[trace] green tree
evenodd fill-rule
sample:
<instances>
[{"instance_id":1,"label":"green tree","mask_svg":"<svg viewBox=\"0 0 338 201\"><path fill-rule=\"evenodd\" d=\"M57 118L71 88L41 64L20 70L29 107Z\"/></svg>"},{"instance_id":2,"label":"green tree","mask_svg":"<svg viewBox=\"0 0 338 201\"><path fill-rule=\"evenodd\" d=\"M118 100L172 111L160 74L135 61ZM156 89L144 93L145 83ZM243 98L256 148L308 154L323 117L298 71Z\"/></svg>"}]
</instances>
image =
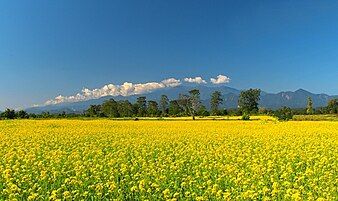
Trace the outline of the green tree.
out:
<instances>
[{"instance_id":1,"label":"green tree","mask_svg":"<svg viewBox=\"0 0 338 201\"><path fill-rule=\"evenodd\" d=\"M148 115L153 117L158 115L159 113L158 107L158 103L156 101L150 100L149 102L148 100L148 104L147 111Z\"/></svg>"},{"instance_id":2,"label":"green tree","mask_svg":"<svg viewBox=\"0 0 338 201\"><path fill-rule=\"evenodd\" d=\"M147 110L147 104L146 106L147 100L146 102L146 97L142 96L140 97L138 97L136 102L137 110L137 115L143 117L144 115L145 117L147 112L146 108Z\"/></svg>"},{"instance_id":3,"label":"green tree","mask_svg":"<svg viewBox=\"0 0 338 201\"><path fill-rule=\"evenodd\" d=\"M184 115L190 115L190 97L188 95L184 94L179 94L179 99L177 100L177 104L178 103L180 108L181 108Z\"/></svg>"},{"instance_id":4,"label":"green tree","mask_svg":"<svg viewBox=\"0 0 338 201\"><path fill-rule=\"evenodd\" d=\"M327 107L327 111L332 114L338 114L338 99L332 99L328 101Z\"/></svg>"},{"instance_id":5,"label":"green tree","mask_svg":"<svg viewBox=\"0 0 338 201\"><path fill-rule=\"evenodd\" d=\"M214 91L211 96L210 104L211 106L211 115L220 115L219 105L223 103L222 95L221 92L218 91Z\"/></svg>"},{"instance_id":6,"label":"green tree","mask_svg":"<svg viewBox=\"0 0 338 201\"><path fill-rule=\"evenodd\" d=\"M306 113L309 114L313 114L314 110L313 109L313 103L311 97L308 97L307 102L307 106Z\"/></svg>"},{"instance_id":7,"label":"green tree","mask_svg":"<svg viewBox=\"0 0 338 201\"><path fill-rule=\"evenodd\" d=\"M91 106L87 109L86 114L87 116L94 117L99 117L103 116L101 110L101 105L89 105Z\"/></svg>"},{"instance_id":8,"label":"green tree","mask_svg":"<svg viewBox=\"0 0 338 201\"><path fill-rule=\"evenodd\" d=\"M192 119L195 120L195 116L200 106L200 93L198 89L194 89L189 91L189 95L183 94L181 94L180 93L178 102L180 106L184 109L185 114L188 115L192 116Z\"/></svg>"},{"instance_id":9,"label":"green tree","mask_svg":"<svg viewBox=\"0 0 338 201\"><path fill-rule=\"evenodd\" d=\"M23 119L28 119L29 118L29 114L25 111L23 110L19 110L21 111L18 111L16 115L18 117L16 118Z\"/></svg>"},{"instance_id":10,"label":"green tree","mask_svg":"<svg viewBox=\"0 0 338 201\"><path fill-rule=\"evenodd\" d=\"M208 116L211 114L207 111L207 110L205 106L204 105L200 105L200 106L197 112L197 115L201 116L205 116L203 117Z\"/></svg>"},{"instance_id":11,"label":"green tree","mask_svg":"<svg viewBox=\"0 0 338 201\"><path fill-rule=\"evenodd\" d=\"M42 112L42 114L40 116L43 118L51 118L52 117L52 113L51 115L49 111L46 112Z\"/></svg>"},{"instance_id":12,"label":"green tree","mask_svg":"<svg viewBox=\"0 0 338 201\"><path fill-rule=\"evenodd\" d=\"M16 114L14 110L8 108L2 113L2 117L6 119L15 119L16 118Z\"/></svg>"},{"instance_id":13,"label":"green tree","mask_svg":"<svg viewBox=\"0 0 338 201\"><path fill-rule=\"evenodd\" d=\"M169 111L168 111L170 116L176 116L181 115L179 114L183 111L182 110L177 100L173 100L169 102Z\"/></svg>"},{"instance_id":14,"label":"green tree","mask_svg":"<svg viewBox=\"0 0 338 201\"><path fill-rule=\"evenodd\" d=\"M199 109L201 101L200 100L200 93L198 89L194 89L189 91L189 99L190 105L189 103L190 109L190 113L193 119L194 120L195 120L195 116L197 112Z\"/></svg>"},{"instance_id":15,"label":"green tree","mask_svg":"<svg viewBox=\"0 0 338 201\"><path fill-rule=\"evenodd\" d=\"M241 91L238 102L238 106L242 113L246 114L250 114L258 112L258 103L260 99L260 94L261 90L259 89L248 89L250 90Z\"/></svg>"},{"instance_id":16,"label":"green tree","mask_svg":"<svg viewBox=\"0 0 338 201\"><path fill-rule=\"evenodd\" d=\"M162 115L162 116L166 116L168 112L169 100L167 96L166 95L162 95L160 101L160 108Z\"/></svg>"},{"instance_id":17,"label":"green tree","mask_svg":"<svg viewBox=\"0 0 338 201\"><path fill-rule=\"evenodd\" d=\"M114 118L119 117L118 107L117 106L117 102L113 99L112 99L105 101L101 106L101 110L104 115L104 116L109 117L110 117Z\"/></svg>"},{"instance_id":18,"label":"green tree","mask_svg":"<svg viewBox=\"0 0 338 201\"><path fill-rule=\"evenodd\" d=\"M118 101L117 104L118 114L119 112L120 117L132 117L133 115L133 105L127 100L120 100L122 101Z\"/></svg>"}]
</instances>

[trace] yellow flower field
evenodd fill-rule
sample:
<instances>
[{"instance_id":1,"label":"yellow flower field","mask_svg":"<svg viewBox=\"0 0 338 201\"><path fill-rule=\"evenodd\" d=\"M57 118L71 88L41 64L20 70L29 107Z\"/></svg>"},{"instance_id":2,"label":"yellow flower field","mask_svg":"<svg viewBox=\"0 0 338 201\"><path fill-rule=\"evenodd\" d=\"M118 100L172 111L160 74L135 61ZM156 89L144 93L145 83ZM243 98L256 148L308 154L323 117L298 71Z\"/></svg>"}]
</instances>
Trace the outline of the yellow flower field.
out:
<instances>
[{"instance_id":1,"label":"yellow flower field","mask_svg":"<svg viewBox=\"0 0 338 201\"><path fill-rule=\"evenodd\" d=\"M131 200L283 200L338 200L338 122L293 122L257 121L123 121L97 120L17 120L15 121L0 121L0 200L100 200L104 199Z\"/></svg>"}]
</instances>

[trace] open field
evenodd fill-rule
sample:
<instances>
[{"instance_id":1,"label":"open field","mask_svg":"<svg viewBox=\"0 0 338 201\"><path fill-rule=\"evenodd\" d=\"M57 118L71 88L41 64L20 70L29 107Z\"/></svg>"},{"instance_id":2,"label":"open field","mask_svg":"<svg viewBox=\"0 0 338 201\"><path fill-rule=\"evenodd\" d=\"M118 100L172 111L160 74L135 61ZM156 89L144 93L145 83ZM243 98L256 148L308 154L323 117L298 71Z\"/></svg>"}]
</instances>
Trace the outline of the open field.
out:
<instances>
[{"instance_id":1,"label":"open field","mask_svg":"<svg viewBox=\"0 0 338 201\"><path fill-rule=\"evenodd\" d=\"M156 200L160 199L221 200L235 199L240 200L282 200L338 200L338 194L338 122L310 122L302 121L298 122L254 121L136 121L82 120L16 120L12 121L0 121L0 200L10 199L29 200L41 199L46 200L110 199L125 200Z\"/></svg>"}]
</instances>

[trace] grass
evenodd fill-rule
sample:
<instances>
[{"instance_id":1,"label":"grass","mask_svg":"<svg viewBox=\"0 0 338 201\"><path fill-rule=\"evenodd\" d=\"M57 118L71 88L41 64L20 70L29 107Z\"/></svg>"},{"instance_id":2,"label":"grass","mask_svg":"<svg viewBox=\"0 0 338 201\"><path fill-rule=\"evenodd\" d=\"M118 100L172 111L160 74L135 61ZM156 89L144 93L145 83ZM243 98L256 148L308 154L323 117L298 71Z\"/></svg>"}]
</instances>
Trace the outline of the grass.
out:
<instances>
[{"instance_id":1,"label":"grass","mask_svg":"<svg viewBox=\"0 0 338 201\"><path fill-rule=\"evenodd\" d=\"M338 121L338 115L294 115L293 118L294 121Z\"/></svg>"}]
</instances>

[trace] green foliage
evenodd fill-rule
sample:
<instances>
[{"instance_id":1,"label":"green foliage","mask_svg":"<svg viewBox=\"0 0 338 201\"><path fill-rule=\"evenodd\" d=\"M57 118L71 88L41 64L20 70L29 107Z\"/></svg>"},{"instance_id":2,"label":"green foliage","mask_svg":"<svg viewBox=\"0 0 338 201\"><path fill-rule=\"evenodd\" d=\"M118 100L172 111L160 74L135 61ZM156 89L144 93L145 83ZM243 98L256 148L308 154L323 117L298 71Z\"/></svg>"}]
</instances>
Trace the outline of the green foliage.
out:
<instances>
[{"instance_id":1,"label":"green foliage","mask_svg":"<svg viewBox=\"0 0 338 201\"><path fill-rule=\"evenodd\" d=\"M269 116L273 115L274 112L272 111L274 110L263 108L264 107L260 107L258 111L258 114L263 115L269 115Z\"/></svg>"},{"instance_id":2,"label":"green foliage","mask_svg":"<svg viewBox=\"0 0 338 201\"><path fill-rule=\"evenodd\" d=\"M260 99L260 94L261 90L259 89L248 89L250 90L242 91L241 91L238 102L239 109L244 113L250 114L259 112L258 111L258 102Z\"/></svg>"},{"instance_id":3,"label":"green foliage","mask_svg":"<svg viewBox=\"0 0 338 201\"><path fill-rule=\"evenodd\" d=\"M183 115L191 115L191 111L190 113L191 108L190 97L188 95L184 94L180 94L179 97L179 99L177 101L180 107L183 111L181 111L185 114Z\"/></svg>"},{"instance_id":4,"label":"green foliage","mask_svg":"<svg viewBox=\"0 0 338 201\"><path fill-rule=\"evenodd\" d=\"M241 119L244 120L250 120L250 115L246 113L244 114L243 114Z\"/></svg>"},{"instance_id":5,"label":"green foliage","mask_svg":"<svg viewBox=\"0 0 338 201\"><path fill-rule=\"evenodd\" d=\"M2 118L9 119L15 119L16 118L16 114L14 110L8 108L1 114Z\"/></svg>"},{"instance_id":6,"label":"green foliage","mask_svg":"<svg viewBox=\"0 0 338 201\"><path fill-rule=\"evenodd\" d=\"M333 100L329 100L327 107L327 111L332 114L338 114L338 99L331 99Z\"/></svg>"},{"instance_id":7,"label":"green foliage","mask_svg":"<svg viewBox=\"0 0 338 201\"><path fill-rule=\"evenodd\" d=\"M137 116L141 116L142 117L146 116L147 112L147 107L146 102L147 104L146 97L144 96L140 96L142 97L138 97L136 102L137 112Z\"/></svg>"},{"instance_id":8,"label":"green foliage","mask_svg":"<svg viewBox=\"0 0 338 201\"><path fill-rule=\"evenodd\" d=\"M210 114L207 110L205 106L203 105L201 105L198 110L197 113L197 115L202 116L209 116Z\"/></svg>"},{"instance_id":9,"label":"green foliage","mask_svg":"<svg viewBox=\"0 0 338 201\"><path fill-rule=\"evenodd\" d=\"M190 113L193 119L195 119L195 116L200 107L200 102L201 104L200 97L200 93L198 89L194 89L189 91Z\"/></svg>"},{"instance_id":10,"label":"green foliage","mask_svg":"<svg viewBox=\"0 0 338 201\"><path fill-rule=\"evenodd\" d=\"M313 103L311 97L308 97L307 102L307 108L306 113L309 114L313 114L314 112L313 107Z\"/></svg>"},{"instance_id":11,"label":"green foliage","mask_svg":"<svg viewBox=\"0 0 338 201\"><path fill-rule=\"evenodd\" d=\"M220 115L219 105L222 104L223 101L221 92L217 91L214 91L211 96L211 102L210 100L211 110L211 115Z\"/></svg>"},{"instance_id":12,"label":"green foliage","mask_svg":"<svg viewBox=\"0 0 338 201\"><path fill-rule=\"evenodd\" d=\"M288 107L284 107L282 108L281 108L275 111L274 115L278 120L287 121L292 119L293 118L293 114L292 110Z\"/></svg>"},{"instance_id":13,"label":"green foliage","mask_svg":"<svg viewBox=\"0 0 338 201\"><path fill-rule=\"evenodd\" d=\"M166 116L168 114L169 100L167 96L166 95L162 95L160 101L160 106L161 114L162 116Z\"/></svg>"},{"instance_id":14,"label":"green foliage","mask_svg":"<svg viewBox=\"0 0 338 201\"><path fill-rule=\"evenodd\" d=\"M178 102L178 100L173 100L169 102L169 115L172 116L177 116L181 114L182 112L182 110Z\"/></svg>"},{"instance_id":15,"label":"green foliage","mask_svg":"<svg viewBox=\"0 0 338 201\"><path fill-rule=\"evenodd\" d=\"M103 115L102 111L101 110L101 105L89 105L91 106L87 109L86 114L87 116L92 117L102 117ZM48 114L50 113L46 114L46 116L50 115Z\"/></svg>"},{"instance_id":16,"label":"green foliage","mask_svg":"<svg viewBox=\"0 0 338 201\"><path fill-rule=\"evenodd\" d=\"M122 101L118 101L117 108L118 112L120 117L132 117L133 115L133 105L127 100L120 100Z\"/></svg>"},{"instance_id":17,"label":"green foliage","mask_svg":"<svg viewBox=\"0 0 338 201\"><path fill-rule=\"evenodd\" d=\"M231 108L227 109L227 115L234 116L241 116L243 114L241 110L237 108Z\"/></svg>"},{"instance_id":18,"label":"green foliage","mask_svg":"<svg viewBox=\"0 0 338 201\"><path fill-rule=\"evenodd\" d=\"M20 119L28 119L29 118L29 114L25 111L23 110L21 110L17 112L16 117Z\"/></svg>"},{"instance_id":19,"label":"green foliage","mask_svg":"<svg viewBox=\"0 0 338 201\"><path fill-rule=\"evenodd\" d=\"M323 115L319 114L321 115L294 115L292 119L292 120L299 121L338 121L338 115L331 114L327 115Z\"/></svg>"},{"instance_id":20,"label":"green foliage","mask_svg":"<svg viewBox=\"0 0 338 201\"><path fill-rule=\"evenodd\" d=\"M229 114L227 109L224 109L220 111L220 115L228 115Z\"/></svg>"},{"instance_id":21,"label":"green foliage","mask_svg":"<svg viewBox=\"0 0 338 201\"><path fill-rule=\"evenodd\" d=\"M148 101L148 103L147 112L148 116L154 117L159 115L158 104L156 101L150 100L152 101Z\"/></svg>"},{"instance_id":22,"label":"green foliage","mask_svg":"<svg viewBox=\"0 0 338 201\"><path fill-rule=\"evenodd\" d=\"M101 107L101 110L104 115L104 116L113 118L118 117L119 117L118 106L117 102L113 99L111 99L109 100L104 102Z\"/></svg>"}]
</instances>

